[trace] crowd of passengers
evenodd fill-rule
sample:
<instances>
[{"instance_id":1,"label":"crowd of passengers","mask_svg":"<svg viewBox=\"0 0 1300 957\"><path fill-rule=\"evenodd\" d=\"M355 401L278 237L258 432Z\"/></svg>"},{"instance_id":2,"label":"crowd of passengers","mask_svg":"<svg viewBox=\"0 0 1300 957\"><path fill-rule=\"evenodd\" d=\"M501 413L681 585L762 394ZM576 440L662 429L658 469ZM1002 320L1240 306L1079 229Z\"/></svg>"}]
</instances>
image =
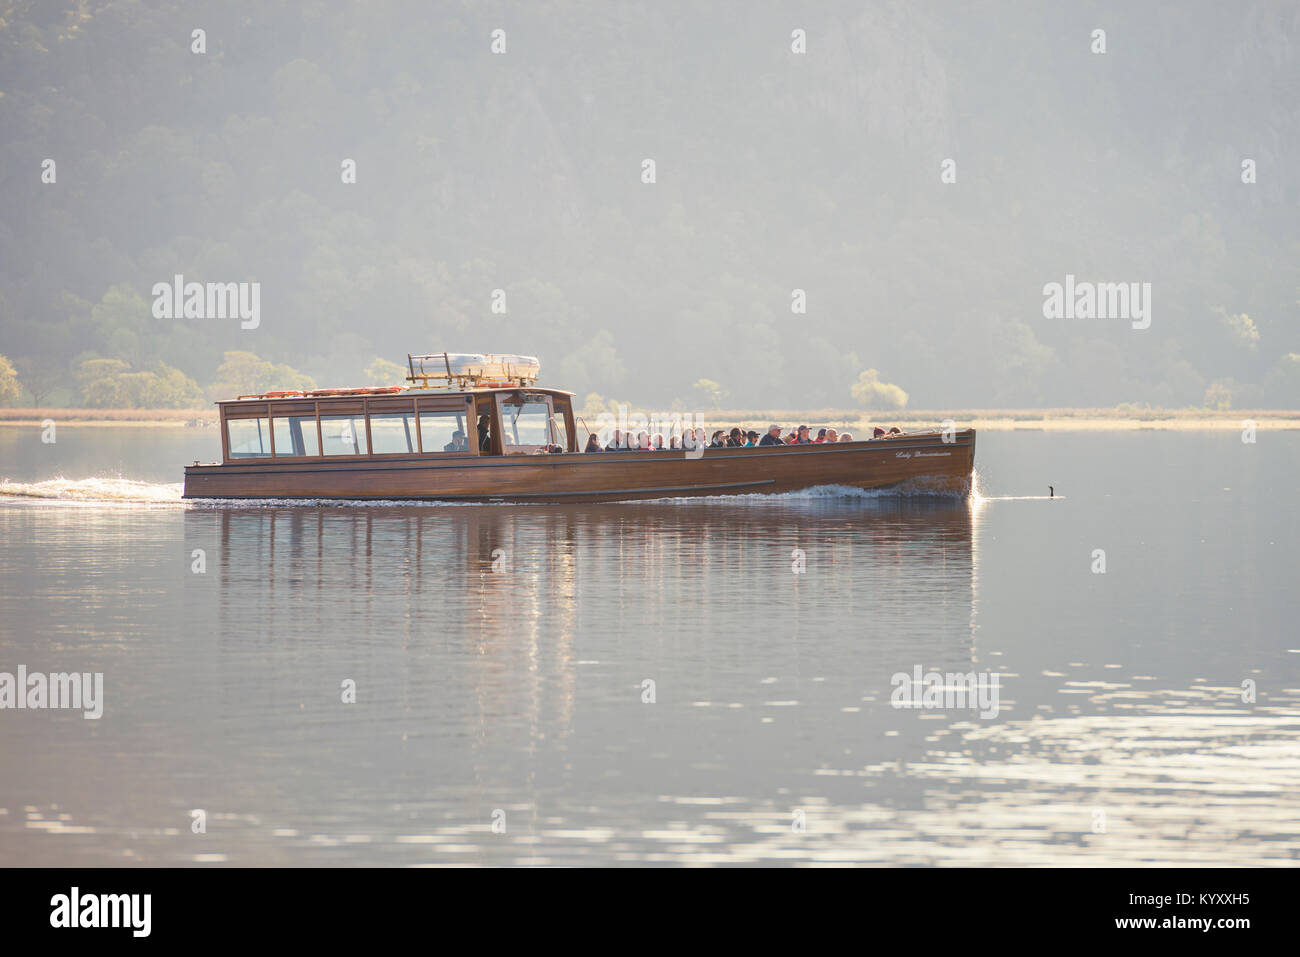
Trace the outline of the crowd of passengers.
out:
<instances>
[{"instance_id":1,"label":"crowd of passengers","mask_svg":"<svg viewBox=\"0 0 1300 957\"><path fill-rule=\"evenodd\" d=\"M663 434L641 431L635 434L614 429L609 445L602 447L596 434L589 435L584 452L607 452L632 450L649 451L738 448L791 445L812 445L855 441L849 432L839 433L834 428L820 428L815 438L808 426L802 425L785 435L781 425L773 424L761 438L757 431L746 431L736 427L728 431L720 429L713 432L711 438L704 428L688 429L683 435L673 434L666 440ZM883 428L875 427L873 439L901 432L896 426L887 432Z\"/></svg>"}]
</instances>

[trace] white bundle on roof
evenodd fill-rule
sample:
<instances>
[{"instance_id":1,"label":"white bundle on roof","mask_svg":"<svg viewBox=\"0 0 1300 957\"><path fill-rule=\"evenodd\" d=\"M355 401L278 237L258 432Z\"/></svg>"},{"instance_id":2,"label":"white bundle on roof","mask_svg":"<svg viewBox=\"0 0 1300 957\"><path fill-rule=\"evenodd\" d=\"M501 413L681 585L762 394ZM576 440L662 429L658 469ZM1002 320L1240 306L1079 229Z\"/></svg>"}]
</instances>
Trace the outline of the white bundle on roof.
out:
<instances>
[{"instance_id":1,"label":"white bundle on roof","mask_svg":"<svg viewBox=\"0 0 1300 957\"><path fill-rule=\"evenodd\" d=\"M534 379L540 374L540 362L536 357L516 355L480 354L447 354L447 363L453 375L471 375L486 379L509 378L519 378Z\"/></svg>"},{"instance_id":2,"label":"white bundle on roof","mask_svg":"<svg viewBox=\"0 0 1300 957\"><path fill-rule=\"evenodd\" d=\"M522 355L441 353L421 356L411 356L413 369L417 376L462 379L502 380L506 379L530 381L538 379L540 371L540 363L537 357Z\"/></svg>"}]
</instances>

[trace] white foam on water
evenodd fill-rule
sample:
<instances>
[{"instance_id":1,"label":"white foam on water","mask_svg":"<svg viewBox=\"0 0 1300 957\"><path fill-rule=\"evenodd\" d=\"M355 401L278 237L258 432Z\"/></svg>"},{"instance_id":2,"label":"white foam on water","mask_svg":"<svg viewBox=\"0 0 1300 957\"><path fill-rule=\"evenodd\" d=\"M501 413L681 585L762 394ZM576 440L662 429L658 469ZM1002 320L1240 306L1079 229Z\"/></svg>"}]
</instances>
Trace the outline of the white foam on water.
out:
<instances>
[{"instance_id":1,"label":"white foam on water","mask_svg":"<svg viewBox=\"0 0 1300 957\"><path fill-rule=\"evenodd\" d=\"M174 507L187 508L312 507L468 506L474 503L425 500L359 500L271 498L251 499L183 499L183 483L151 483L116 477L97 477L81 479L69 479L61 477L28 483L0 480L0 500L7 498L23 502L71 505Z\"/></svg>"},{"instance_id":2,"label":"white foam on water","mask_svg":"<svg viewBox=\"0 0 1300 957\"><path fill-rule=\"evenodd\" d=\"M59 477L38 482L26 483L0 480L0 500L11 499L17 502L66 505L171 507L202 509L230 509L272 507L293 507L304 508L469 507L485 504L459 501L382 499L367 500L345 499L262 498L242 499L183 499L183 484L150 483L120 478L104 478L70 479ZM504 502L488 504L522 504Z\"/></svg>"},{"instance_id":3,"label":"white foam on water","mask_svg":"<svg viewBox=\"0 0 1300 957\"><path fill-rule=\"evenodd\" d=\"M0 480L0 499L70 505L178 507L201 509L284 507L310 508L467 507L490 507L495 505L551 507L555 504L524 500L483 502L454 501L431 499L375 499L371 500L314 498L182 499L183 484L151 483L121 478L96 477L81 479L56 478L28 483ZM820 485L801 490L773 494L755 493L707 496L668 496L652 499L627 499L622 504L641 504L689 501L737 504L781 504L845 500L876 501L906 498L951 500L963 498L959 493L945 493L923 488L910 488L905 484L885 489L867 489L838 485ZM976 490L970 497L981 500Z\"/></svg>"},{"instance_id":4,"label":"white foam on water","mask_svg":"<svg viewBox=\"0 0 1300 957\"><path fill-rule=\"evenodd\" d=\"M937 491L931 488L914 486L904 483L886 488L867 489L833 484L814 486L804 489L778 493L746 493L733 495L691 496L688 501L727 504L777 505L801 502L822 502L848 500L859 500L864 502L893 501L904 499L958 501L967 497L964 493ZM682 497L668 496L654 499L626 500L627 504L675 502L684 501Z\"/></svg>"},{"instance_id":5,"label":"white foam on water","mask_svg":"<svg viewBox=\"0 0 1300 957\"><path fill-rule=\"evenodd\" d=\"M57 478L29 483L0 480L0 497L72 504L114 504L178 506L182 505L183 484L163 484L135 481L119 477L113 478L99 477L80 479Z\"/></svg>"}]
</instances>

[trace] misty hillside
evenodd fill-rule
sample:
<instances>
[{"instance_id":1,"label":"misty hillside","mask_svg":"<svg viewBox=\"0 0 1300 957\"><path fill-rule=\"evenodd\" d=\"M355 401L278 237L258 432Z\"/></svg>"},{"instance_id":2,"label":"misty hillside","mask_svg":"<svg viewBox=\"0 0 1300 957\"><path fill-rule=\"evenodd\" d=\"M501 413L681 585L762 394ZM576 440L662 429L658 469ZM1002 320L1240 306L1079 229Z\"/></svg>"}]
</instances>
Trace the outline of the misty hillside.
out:
<instances>
[{"instance_id":1,"label":"misty hillside","mask_svg":"<svg viewBox=\"0 0 1300 957\"><path fill-rule=\"evenodd\" d=\"M651 406L698 401L692 383L716 379L731 406L805 408L852 405L849 388L867 367L908 392L912 407L1188 405L1300 406L1300 6L1284 2L942 3L414 2L0 2L0 355L65 374L87 358L117 358L142 371L165 363L207 387L228 350L246 350L332 385L361 384L370 361L441 349L539 354L545 384ZM261 283L261 325L242 330L237 319L154 319L151 288L179 273L188 281ZM1071 274L1081 281L1151 283L1151 327L1135 330L1127 319L1045 319L1043 287ZM794 289L806 291L807 314L791 312ZM793 30L806 30L806 54L791 51ZM944 160L956 160L956 182L940 181ZM1106 53L1091 53L1096 28L1105 29ZM1254 160L1257 182L1242 183L1243 160ZM206 52L192 53L193 30L205 30ZM492 312L495 289L505 290L506 314ZM654 159L656 182L643 183L643 159ZM56 161L56 181L42 182L44 160ZM356 162L356 183L342 182L346 159ZM505 53L492 52L495 29L504 30Z\"/></svg>"}]
</instances>

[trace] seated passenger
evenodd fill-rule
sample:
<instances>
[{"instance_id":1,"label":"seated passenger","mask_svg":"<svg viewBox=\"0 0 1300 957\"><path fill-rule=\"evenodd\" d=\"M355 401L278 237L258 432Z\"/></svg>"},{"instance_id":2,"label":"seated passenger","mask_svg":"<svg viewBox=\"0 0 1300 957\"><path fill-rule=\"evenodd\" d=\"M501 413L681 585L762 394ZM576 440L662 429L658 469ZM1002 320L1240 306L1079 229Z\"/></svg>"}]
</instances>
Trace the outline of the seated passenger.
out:
<instances>
[{"instance_id":1,"label":"seated passenger","mask_svg":"<svg viewBox=\"0 0 1300 957\"><path fill-rule=\"evenodd\" d=\"M808 426L800 426L796 434L796 439L794 444L806 445L813 444L810 435L810 430Z\"/></svg>"},{"instance_id":2,"label":"seated passenger","mask_svg":"<svg viewBox=\"0 0 1300 957\"><path fill-rule=\"evenodd\" d=\"M837 431L833 428L824 429L825 433L825 443L834 443L838 441Z\"/></svg>"},{"instance_id":3,"label":"seated passenger","mask_svg":"<svg viewBox=\"0 0 1300 957\"><path fill-rule=\"evenodd\" d=\"M735 448L743 447L744 443L744 439L742 431L737 427L733 427L728 436L726 446Z\"/></svg>"},{"instance_id":4,"label":"seated passenger","mask_svg":"<svg viewBox=\"0 0 1300 957\"><path fill-rule=\"evenodd\" d=\"M669 450L679 450L682 448L681 437L674 433L669 437Z\"/></svg>"},{"instance_id":5,"label":"seated passenger","mask_svg":"<svg viewBox=\"0 0 1300 957\"><path fill-rule=\"evenodd\" d=\"M755 447L758 443L759 436L757 431L751 430L746 433L746 440L745 447Z\"/></svg>"},{"instance_id":6,"label":"seated passenger","mask_svg":"<svg viewBox=\"0 0 1300 957\"><path fill-rule=\"evenodd\" d=\"M650 449L653 451L661 451L665 450L664 441L664 436L660 433L655 433L650 438Z\"/></svg>"},{"instance_id":7,"label":"seated passenger","mask_svg":"<svg viewBox=\"0 0 1300 957\"><path fill-rule=\"evenodd\" d=\"M640 451L649 451L651 447L649 435L646 431L638 431L636 439L636 449Z\"/></svg>"},{"instance_id":8,"label":"seated passenger","mask_svg":"<svg viewBox=\"0 0 1300 957\"><path fill-rule=\"evenodd\" d=\"M853 437L851 433L845 432L840 436L839 441L842 442L850 442L854 441Z\"/></svg>"},{"instance_id":9,"label":"seated passenger","mask_svg":"<svg viewBox=\"0 0 1300 957\"><path fill-rule=\"evenodd\" d=\"M726 433L722 430L718 430L713 433L712 440L707 448L714 449L723 448L727 447L726 438Z\"/></svg>"},{"instance_id":10,"label":"seated passenger","mask_svg":"<svg viewBox=\"0 0 1300 957\"><path fill-rule=\"evenodd\" d=\"M457 430L453 432L450 443L444 445L443 452L453 452L466 451L468 447L467 442L467 437L463 431Z\"/></svg>"},{"instance_id":11,"label":"seated passenger","mask_svg":"<svg viewBox=\"0 0 1300 957\"><path fill-rule=\"evenodd\" d=\"M623 444L623 435L622 431L618 429L613 429L612 438L610 444L606 446L605 451L608 452L621 451Z\"/></svg>"},{"instance_id":12,"label":"seated passenger","mask_svg":"<svg viewBox=\"0 0 1300 957\"><path fill-rule=\"evenodd\" d=\"M873 430L873 438L877 439L882 437L886 434L884 429L880 427L875 427Z\"/></svg>"},{"instance_id":13,"label":"seated passenger","mask_svg":"<svg viewBox=\"0 0 1300 957\"><path fill-rule=\"evenodd\" d=\"M897 427L891 427L889 430L889 434L893 435L897 435L902 434L900 429Z\"/></svg>"},{"instance_id":14,"label":"seated passenger","mask_svg":"<svg viewBox=\"0 0 1300 957\"><path fill-rule=\"evenodd\" d=\"M781 435L781 426L774 424L769 426L769 430L758 442L758 446L775 446L784 444Z\"/></svg>"},{"instance_id":15,"label":"seated passenger","mask_svg":"<svg viewBox=\"0 0 1300 957\"><path fill-rule=\"evenodd\" d=\"M597 435L593 433L590 433L583 453L590 453L602 451Z\"/></svg>"}]
</instances>

